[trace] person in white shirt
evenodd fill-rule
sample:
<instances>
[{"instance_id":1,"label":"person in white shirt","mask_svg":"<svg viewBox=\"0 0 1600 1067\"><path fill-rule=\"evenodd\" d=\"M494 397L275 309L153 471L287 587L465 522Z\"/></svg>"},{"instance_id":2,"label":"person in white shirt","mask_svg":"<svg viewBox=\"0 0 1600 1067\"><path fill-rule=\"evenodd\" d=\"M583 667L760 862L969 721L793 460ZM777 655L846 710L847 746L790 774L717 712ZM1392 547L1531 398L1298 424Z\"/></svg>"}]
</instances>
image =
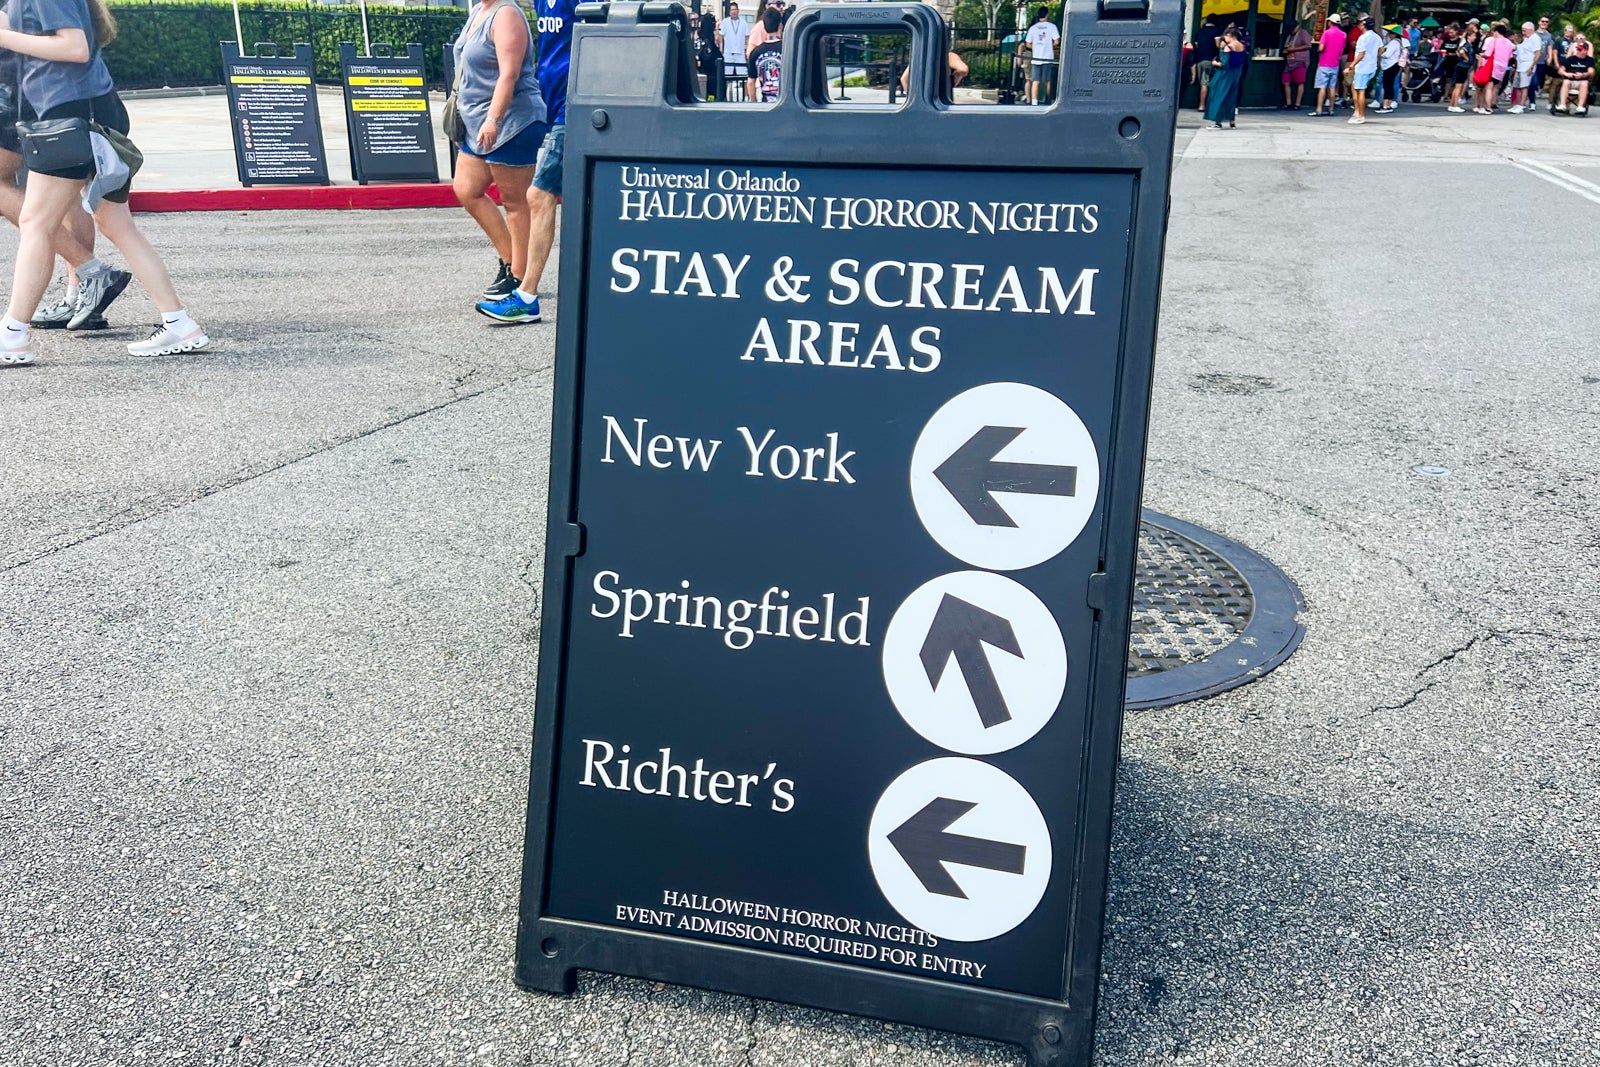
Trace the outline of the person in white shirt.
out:
<instances>
[{"instance_id":1,"label":"person in white shirt","mask_svg":"<svg viewBox=\"0 0 1600 1067\"><path fill-rule=\"evenodd\" d=\"M1530 95L1541 54L1545 51L1543 41L1539 36L1532 21L1522 24L1522 40L1516 45L1514 53L1516 66L1512 102L1510 113L1519 114L1530 111Z\"/></svg>"},{"instance_id":2,"label":"person in white shirt","mask_svg":"<svg viewBox=\"0 0 1600 1067\"><path fill-rule=\"evenodd\" d=\"M727 7L728 15L717 26L717 43L723 54L725 71L728 78L745 77L746 44L749 34L749 25L742 20L737 3L730 2Z\"/></svg>"},{"instance_id":3,"label":"person in white shirt","mask_svg":"<svg viewBox=\"0 0 1600 1067\"><path fill-rule=\"evenodd\" d=\"M1394 111L1398 105L1401 92L1401 77L1404 69L1405 37L1403 33L1396 32L1390 34L1381 51L1381 82L1382 100L1378 113L1386 113Z\"/></svg>"},{"instance_id":4,"label":"person in white shirt","mask_svg":"<svg viewBox=\"0 0 1600 1067\"><path fill-rule=\"evenodd\" d=\"M1026 33L1025 40L1031 50L1032 64L1032 77L1030 87L1030 104L1040 104L1041 83L1047 82L1046 99L1048 103L1055 84L1057 67L1055 52L1055 46L1061 36L1057 27L1048 21L1048 7L1040 5L1036 10L1034 23Z\"/></svg>"},{"instance_id":5,"label":"person in white shirt","mask_svg":"<svg viewBox=\"0 0 1600 1067\"><path fill-rule=\"evenodd\" d=\"M1352 73L1352 98L1355 114L1349 121L1350 124L1363 124L1367 121L1366 116L1367 93L1377 75L1382 44L1382 40L1373 28L1376 22L1370 17L1365 17L1360 24L1364 31L1358 39Z\"/></svg>"}]
</instances>

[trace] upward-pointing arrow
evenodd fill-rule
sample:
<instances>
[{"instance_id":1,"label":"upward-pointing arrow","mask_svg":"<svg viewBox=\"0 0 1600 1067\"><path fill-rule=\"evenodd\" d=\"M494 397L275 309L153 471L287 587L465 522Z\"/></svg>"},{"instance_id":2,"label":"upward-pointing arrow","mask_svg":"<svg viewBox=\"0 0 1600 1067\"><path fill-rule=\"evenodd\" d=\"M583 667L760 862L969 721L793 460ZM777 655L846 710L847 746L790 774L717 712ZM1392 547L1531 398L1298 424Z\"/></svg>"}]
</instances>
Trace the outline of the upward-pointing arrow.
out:
<instances>
[{"instance_id":1,"label":"upward-pointing arrow","mask_svg":"<svg viewBox=\"0 0 1600 1067\"><path fill-rule=\"evenodd\" d=\"M1025 868L1026 846L950 833L947 828L977 805L971 802L937 796L899 827L887 834L887 839L928 892L967 900L967 895L945 867L947 862L1021 875Z\"/></svg>"},{"instance_id":2,"label":"upward-pointing arrow","mask_svg":"<svg viewBox=\"0 0 1600 1067\"><path fill-rule=\"evenodd\" d=\"M989 728L1011 720L1011 715L987 654L980 645L987 644L1021 658L1022 652L1010 620L947 593L942 597L920 651L920 657L930 683L937 688L949 661L953 658L963 676L983 726Z\"/></svg>"},{"instance_id":3,"label":"upward-pointing arrow","mask_svg":"<svg viewBox=\"0 0 1600 1067\"><path fill-rule=\"evenodd\" d=\"M995 499L992 493L1001 492L1059 496L1075 496L1077 466L997 461L994 456L1024 432L1024 428L985 425L933 471L934 475L969 516L979 525L1016 528L1017 524Z\"/></svg>"}]
</instances>

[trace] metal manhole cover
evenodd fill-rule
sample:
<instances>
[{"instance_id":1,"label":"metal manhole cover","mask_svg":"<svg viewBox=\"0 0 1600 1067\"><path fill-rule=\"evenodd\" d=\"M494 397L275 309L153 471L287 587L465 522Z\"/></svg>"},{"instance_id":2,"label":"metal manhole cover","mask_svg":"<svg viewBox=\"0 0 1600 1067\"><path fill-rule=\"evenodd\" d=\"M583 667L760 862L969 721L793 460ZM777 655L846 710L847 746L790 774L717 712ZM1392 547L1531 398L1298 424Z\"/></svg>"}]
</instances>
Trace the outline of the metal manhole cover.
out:
<instances>
[{"instance_id":1,"label":"metal manhole cover","mask_svg":"<svg viewBox=\"0 0 1600 1067\"><path fill-rule=\"evenodd\" d=\"M1211 695L1255 680L1288 659L1305 632L1299 618L1305 603L1294 583L1269 561L1244 546L1195 525L1147 510L1142 517L1127 669L1127 707L1156 707Z\"/></svg>"}]
</instances>

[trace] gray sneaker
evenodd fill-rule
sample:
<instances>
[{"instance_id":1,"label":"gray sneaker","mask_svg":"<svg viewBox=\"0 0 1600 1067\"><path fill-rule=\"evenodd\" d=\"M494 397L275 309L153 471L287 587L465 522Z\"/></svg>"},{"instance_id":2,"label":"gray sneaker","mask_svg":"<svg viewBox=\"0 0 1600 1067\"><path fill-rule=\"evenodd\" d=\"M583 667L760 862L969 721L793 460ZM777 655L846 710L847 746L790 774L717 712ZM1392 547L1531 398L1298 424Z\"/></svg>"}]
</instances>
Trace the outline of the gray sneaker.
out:
<instances>
[{"instance_id":1,"label":"gray sneaker","mask_svg":"<svg viewBox=\"0 0 1600 1067\"><path fill-rule=\"evenodd\" d=\"M132 277L128 271L110 268L85 278L80 278L80 297L77 309L65 327L70 330L83 329L93 320L101 316L106 309L125 289Z\"/></svg>"},{"instance_id":2,"label":"gray sneaker","mask_svg":"<svg viewBox=\"0 0 1600 1067\"><path fill-rule=\"evenodd\" d=\"M50 330L66 328L77 309L77 304L68 302L64 297L41 308L29 323L33 328Z\"/></svg>"}]
</instances>

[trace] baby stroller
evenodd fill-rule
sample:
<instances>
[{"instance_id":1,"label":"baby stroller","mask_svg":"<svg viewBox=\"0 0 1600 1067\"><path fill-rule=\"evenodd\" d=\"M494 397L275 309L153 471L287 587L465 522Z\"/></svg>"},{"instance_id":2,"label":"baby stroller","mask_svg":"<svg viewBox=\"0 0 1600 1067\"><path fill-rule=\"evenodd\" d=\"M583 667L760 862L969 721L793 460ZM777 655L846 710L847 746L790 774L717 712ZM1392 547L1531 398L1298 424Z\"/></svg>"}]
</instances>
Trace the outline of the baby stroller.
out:
<instances>
[{"instance_id":1,"label":"baby stroller","mask_svg":"<svg viewBox=\"0 0 1600 1067\"><path fill-rule=\"evenodd\" d=\"M1403 101L1420 102L1426 97L1429 102L1438 103L1445 94L1443 57L1438 53L1433 52L1426 55L1413 57L1402 76L1401 83L1401 97Z\"/></svg>"}]
</instances>

